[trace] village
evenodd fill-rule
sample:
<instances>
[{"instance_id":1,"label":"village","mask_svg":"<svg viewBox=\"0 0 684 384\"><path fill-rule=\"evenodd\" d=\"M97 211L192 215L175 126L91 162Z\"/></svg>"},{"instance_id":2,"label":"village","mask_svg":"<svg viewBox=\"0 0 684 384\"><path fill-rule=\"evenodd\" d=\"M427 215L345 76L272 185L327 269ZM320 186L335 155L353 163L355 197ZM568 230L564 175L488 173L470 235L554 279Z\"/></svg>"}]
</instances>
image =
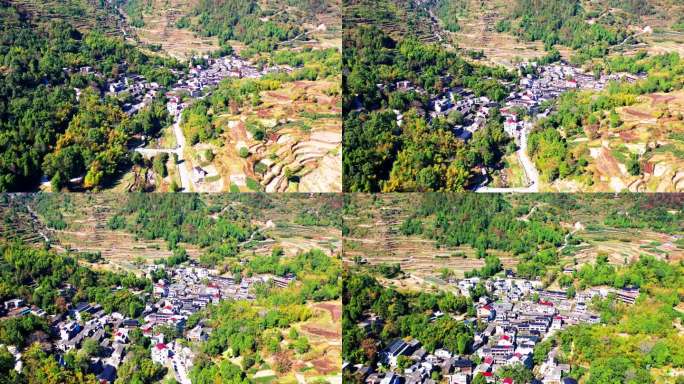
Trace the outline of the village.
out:
<instances>
[{"instance_id":1,"label":"village","mask_svg":"<svg viewBox=\"0 0 684 384\"><path fill-rule=\"evenodd\" d=\"M494 101L485 96L476 96L472 90L462 87L444 87L440 93L430 96L429 110L425 112L430 118L445 117L454 112L460 113L462 124L453 125L454 133L466 141L478 130L484 127L492 109L499 108L501 115L505 118L504 129L512 137L518 139L522 132L532 127L534 120L524 120L525 116L540 118L546 117L552 111L548 108L542 111L542 104L557 99L562 93L576 89L601 91L611 81L627 81L631 83L644 78L645 74L636 75L625 73L602 75L597 79L593 74L586 73L581 69L563 62L545 65L534 62L519 64L516 68L520 76L519 84L500 80L501 84L511 91L503 102ZM409 81L403 80L391 85L388 89L406 92L411 90L424 95L426 90L415 86ZM403 116L402 112L395 109L398 125L402 124ZM441 80L447 84L452 78L445 75Z\"/></svg>"},{"instance_id":2,"label":"village","mask_svg":"<svg viewBox=\"0 0 684 384\"><path fill-rule=\"evenodd\" d=\"M259 78L270 73L290 72L294 69L286 65L264 65L258 67L235 54L217 58L206 55L193 57L186 70L169 69L179 80L170 87L165 87L156 82L150 82L142 75L128 72L126 62L116 78L108 78L88 66L76 69L62 68L67 74L76 71L86 76L90 75L105 80L101 92L105 95L123 99L122 110L131 117L149 105L163 94L166 98L168 114L175 120L172 127L176 142L175 148L147 148L152 138L142 135L137 146L132 149L146 157L152 157L162 153L177 155L181 190L188 192L196 189L191 187L203 182L209 173L197 165L190 170L184 161L186 141L180 125L183 111L188 105L187 98L204 98L211 94L212 89L226 78ZM70 183L82 183L83 176L70 179ZM78 101L83 90L74 87ZM43 177L42 183L47 186L50 181Z\"/></svg>"},{"instance_id":3,"label":"village","mask_svg":"<svg viewBox=\"0 0 684 384\"><path fill-rule=\"evenodd\" d=\"M98 344L101 352L95 357L91 357L88 371L96 375L101 384L111 384L116 380L117 370L126 360L133 330L149 340L151 360L168 368L178 382L182 384L191 384L189 373L195 357L197 344L207 339L212 329L200 319L192 328L186 327L189 317L211 304L216 304L222 300L255 300L254 285L259 284L272 284L276 287L286 287L294 280L294 276L255 275L250 277L232 277L220 276L217 271L209 269L191 263L183 266L167 267L160 265L149 265L145 270L147 278L152 279L153 275L163 268L166 277L153 284L152 292L139 291L132 293L145 299L145 309L138 317L132 318L118 312L106 313L101 303L82 302L69 306L65 313L51 316L37 306L28 306L23 299L15 299L6 301L0 311L1 318L13 318L31 315L46 319L50 326L51 335L42 343L55 351L54 356L60 364L64 364L64 353L71 351L78 351L88 342ZM15 356L15 370L21 371L23 367L21 351L15 346L8 346L8 350ZM58 293L68 301L75 295L75 289L67 285ZM172 329L179 336L174 339L167 338L162 330Z\"/></svg>"},{"instance_id":4,"label":"village","mask_svg":"<svg viewBox=\"0 0 684 384\"><path fill-rule=\"evenodd\" d=\"M518 146L518 155L531 188L519 190L527 192L537 192L538 172L527 154L527 137L537 120L547 117L553 111L549 103L564 93L573 90L586 90L601 91L612 81L625 81L632 83L645 78L645 74L636 75L627 73L603 74L598 77L562 61L557 63L542 65L537 62L526 62L518 64L516 68L520 79L518 83L502 80L498 81L510 92L501 103L486 96L477 96L472 90L462 87L443 87L439 93L428 95L430 100L424 111L422 107L416 107L418 113L430 119L456 116L452 121L452 130L454 135L467 142L473 134L484 127L493 110L498 109L504 121L504 131L515 140ZM426 95L427 91L405 79L392 84L377 84L381 90L409 92L414 91L419 94ZM475 189L481 192L516 192L518 189L487 189L485 185L489 179L485 173L485 181ZM402 126L404 117L403 112L395 109L397 125ZM449 84L452 79L450 75L440 77L442 84Z\"/></svg>"},{"instance_id":5,"label":"village","mask_svg":"<svg viewBox=\"0 0 684 384\"><path fill-rule=\"evenodd\" d=\"M213 58L206 55L193 57L187 72L174 69L169 70L180 79L164 93L168 97L176 97L175 103L169 102L169 113L175 113L179 104L178 100L183 94L195 98L202 97L207 89L218 85L224 78L258 78L269 73L284 71L291 71L290 67L277 65L271 66L266 65L260 69L238 56L233 55L217 58ZM123 106L124 111L129 115L133 115L153 101L164 88L159 83L147 81L145 77L139 74L128 73L125 63L123 69L117 77L106 79L103 89L105 94L117 97L124 96L126 101ZM86 75L91 74L100 78L104 78L103 74L97 72L91 67L86 66L78 69L81 74ZM81 95L82 89L76 88L77 97ZM67 72L71 72L71 69L63 68Z\"/></svg>"},{"instance_id":6,"label":"village","mask_svg":"<svg viewBox=\"0 0 684 384\"><path fill-rule=\"evenodd\" d=\"M513 378L497 375L502 367L521 365L528 369L535 369L537 378L530 383L539 384L577 384L576 380L569 376L571 365L560 363L556 358L557 348L552 350L542 364L535 368L532 357L535 346L569 326L580 324L599 324L600 316L591 309L591 302L595 297L603 299L610 297L625 304L634 304L639 294L639 289L589 288L570 298L567 292L543 289L542 282L516 278L512 271L507 271L505 277L484 280L477 277L450 281L449 285L462 295L470 297L473 289L482 283L489 294L479 298L474 304L476 313L475 317L458 316L437 311L432 314L431 322L443 316L451 316L475 328L474 342L468 355L459 355L447 349L437 349L430 353L422 347L420 340L399 338L392 341L380 353L379 367L342 365L344 369L354 373L366 383L381 384L433 384L435 372L450 384L469 384L480 372L488 383L513 383ZM384 320L373 314L367 314L367 319L357 325L363 329L381 328ZM397 364L401 356L410 358L410 366L402 370Z\"/></svg>"}]
</instances>

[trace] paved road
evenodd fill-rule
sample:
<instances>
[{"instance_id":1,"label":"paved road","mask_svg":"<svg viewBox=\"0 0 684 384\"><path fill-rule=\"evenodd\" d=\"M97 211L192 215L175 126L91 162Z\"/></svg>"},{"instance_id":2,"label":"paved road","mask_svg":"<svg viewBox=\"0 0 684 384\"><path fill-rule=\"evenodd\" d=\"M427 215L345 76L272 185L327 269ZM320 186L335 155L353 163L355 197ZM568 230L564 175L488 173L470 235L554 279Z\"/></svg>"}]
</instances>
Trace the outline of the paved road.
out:
<instances>
[{"instance_id":1,"label":"paved road","mask_svg":"<svg viewBox=\"0 0 684 384\"><path fill-rule=\"evenodd\" d=\"M562 250L568 246L569 238L583 228L581 225L581 223L579 227L577 226L579 225L575 224L575 227L571 232L567 233L565 237L564 238L564 244L560 247L559 247L557 251L560 253Z\"/></svg>"},{"instance_id":2,"label":"paved road","mask_svg":"<svg viewBox=\"0 0 684 384\"><path fill-rule=\"evenodd\" d=\"M158 155L162 153L172 154L178 152L174 149L164 149L144 148L140 148L140 147L135 149L135 152L141 153L144 156L149 157L153 157Z\"/></svg>"},{"instance_id":3,"label":"paved road","mask_svg":"<svg viewBox=\"0 0 684 384\"><path fill-rule=\"evenodd\" d=\"M34 225L34 228L37 227L39 228L42 227L42 223L38 218L38 216L36 212L32 209L30 205L26 204L27 211L28 211L31 217L31 219ZM37 232L44 240L46 243L50 243L50 239L42 230L38 229ZM10 195L10 199L14 199L14 195Z\"/></svg>"},{"instance_id":4,"label":"paved road","mask_svg":"<svg viewBox=\"0 0 684 384\"><path fill-rule=\"evenodd\" d=\"M526 127L522 133L521 138L521 143L520 148L517 152L518 157L525 171L528 182L530 182L530 192L539 192L539 173L534 164L528 155L528 143L529 131Z\"/></svg>"},{"instance_id":5,"label":"paved road","mask_svg":"<svg viewBox=\"0 0 684 384\"><path fill-rule=\"evenodd\" d=\"M180 186L183 192L190 192L195 189L190 175L190 171L184 158L184 150L186 145L186 141L180 125L182 117L180 112L174 116L174 122L173 129L177 145L175 149L169 148L153 149L155 148L136 148L135 151L140 153L145 156L152 157L162 153L166 153L170 155L175 153L178 158L177 168L178 170L181 184Z\"/></svg>"},{"instance_id":6,"label":"paved road","mask_svg":"<svg viewBox=\"0 0 684 384\"><path fill-rule=\"evenodd\" d=\"M186 367L185 367L184 363L174 349L174 355L172 359L172 363L174 366L174 374L177 381L181 384L191 384L191 381L188 376L188 372Z\"/></svg>"},{"instance_id":7,"label":"paved road","mask_svg":"<svg viewBox=\"0 0 684 384\"><path fill-rule=\"evenodd\" d=\"M534 164L527 154L527 145L529 132L526 128L521 134L520 147L516 153L525 173L527 179L530 184L526 187L506 188L496 188L484 186L480 186L475 189L475 192L484 193L534 193L539 192L539 173Z\"/></svg>"},{"instance_id":8,"label":"paved road","mask_svg":"<svg viewBox=\"0 0 684 384\"><path fill-rule=\"evenodd\" d=\"M182 117L180 112L175 115L174 127L173 125L174 133L176 138L177 146L176 152L178 156L178 162L177 166L181 182L181 187L184 192L190 192L195 188L190 188L193 185L190 176L190 171L184 158L184 150L186 145L186 141L180 125Z\"/></svg>"}]
</instances>

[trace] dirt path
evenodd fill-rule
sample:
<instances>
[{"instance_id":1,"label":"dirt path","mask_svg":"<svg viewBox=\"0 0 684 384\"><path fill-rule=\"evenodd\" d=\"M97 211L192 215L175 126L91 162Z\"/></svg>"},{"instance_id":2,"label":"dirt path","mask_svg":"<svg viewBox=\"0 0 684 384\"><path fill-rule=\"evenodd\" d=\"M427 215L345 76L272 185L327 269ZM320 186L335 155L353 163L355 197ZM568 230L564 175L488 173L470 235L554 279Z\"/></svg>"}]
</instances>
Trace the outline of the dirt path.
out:
<instances>
[{"instance_id":1,"label":"dirt path","mask_svg":"<svg viewBox=\"0 0 684 384\"><path fill-rule=\"evenodd\" d=\"M576 223L574 229L570 232L564 237L564 243L562 246L558 248L558 252L560 252L568 246L569 238L583 228L583 227L580 222Z\"/></svg>"}]
</instances>

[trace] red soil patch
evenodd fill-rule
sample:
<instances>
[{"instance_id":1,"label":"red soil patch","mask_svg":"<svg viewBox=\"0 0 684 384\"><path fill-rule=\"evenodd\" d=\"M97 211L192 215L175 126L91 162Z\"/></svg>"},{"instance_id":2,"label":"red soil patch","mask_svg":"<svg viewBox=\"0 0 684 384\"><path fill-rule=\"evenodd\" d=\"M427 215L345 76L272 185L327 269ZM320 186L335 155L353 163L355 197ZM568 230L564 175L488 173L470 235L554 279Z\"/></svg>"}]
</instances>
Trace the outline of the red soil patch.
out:
<instances>
[{"instance_id":1,"label":"red soil patch","mask_svg":"<svg viewBox=\"0 0 684 384\"><path fill-rule=\"evenodd\" d=\"M616 160L608 150L603 147L596 161L598 170L604 175L609 176L620 176L621 174L620 169Z\"/></svg>"},{"instance_id":2,"label":"red soil patch","mask_svg":"<svg viewBox=\"0 0 684 384\"><path fill-rule=\"evenodd\" d=\"M271 132L273 133L269 133L267 137L267 140L271 142L277 142L280 136L277 132Z\"/></svg>"},{"instance_id":3,"label":"red soil patch","mask_svg":"<svg viewBox=\"0 0 684 384\"><path fill-rule=\"evenodd\" d=\"M310 82L300 81L296 81L293 83L295 88L302 89L308 89L311 85L311 83Z\"/></svg>"},{"instance_id":4,"label":"red soil patch","mask_svg":"<svg viewBox=\"0 0 684 384\"><path fill-rule=\"evenodd\" d=\"M257 111L257 116L261 118L267 118L271 117L271 111L268 109L262 109Z\"/></svg>"},{"instance_id":5,"label":"red soil patch","mask_svg":"<svg viewBox=\"0 0 684 384\"><path fill-rule=\"evenodd\" d=\"M325 310L327 310L331 315L334 322L339 322L339 321L341 317L341 307L338 305L330 303L322 303L315 305L314 308L319 308Z\"/></svg>"},{"instance_id":6,"label":"red soil patch","mask_svg":"<svg viewBox=\"0 0 684 384\"><path fill-rule=\"evenodd\" d=\"M341 336L341 330L333 330L323 329L315 326L309 325L305 325L301 328L307 332L314 335L324 337L330 339L339 339Z\"/></svg>"},{"instance_id":7,"label":"red soil patch","mask_svg":"<svg viewBox=\"0 0 684 384\"><path fill-rule=\"evenodd\" d=\"M661 103L668 103L676 99L676 98L672 96L665 95L651 94L653 95L648 95L650 96L652 105L654 104Z\"/></svg>"},{"instance_id":8,"label":"red soil patch","mask_svg":"<svg viewBox=\"0 0 684 384\"><path fill-rule=\"evenodd\" d=\"M628 108L624 110L629 114L637 117L650 119L654 117L649 114L635 110L632 108Z\"/></svg>"},{"instance_id":9,"label":"red soil patch","mask_svg":"<svg viewBox=\"0 0 684 384\"><path fill-rule=\"evenodd\" d=\"M265 93L270 97L272 97L272 98L284 101L289 101L290 99L288 96L280 94L276 92L269 92Z\"/></svg>"},{"instance_id":10,"label":"red soil patch","mask_svg":"<svg viewBox=\"0 0 684 384\"><path fill-rule=\"evenodd\" d=\"M650 162L646 162L644 165L644 173L653 174L655 166L655 164Z\"/></svg>"},{"instance_id":11,"label":"red soil patch","mask_svg":"<svg viewBox=\"0 0 684 384\"><path fill-rule=\"evenodd\" d=\"M622 140L626 142L630 142L634 141L638 139L638 137L635 132L631 131L621 131L623 132L619 132L619 135Z\"/></svg>"},{"instance_id":12,"label":"red soil patch","mask_svg":"<svg viewBox=\"0 0 684 384\"><path fill-rule=\"evenodd\" d=\"M335 372L339 370L338 366L329 360L325 358L318 358L320 359L312 360L311 362L317 371L323 375L327 375Z\"/></svg>"}]
</instances>

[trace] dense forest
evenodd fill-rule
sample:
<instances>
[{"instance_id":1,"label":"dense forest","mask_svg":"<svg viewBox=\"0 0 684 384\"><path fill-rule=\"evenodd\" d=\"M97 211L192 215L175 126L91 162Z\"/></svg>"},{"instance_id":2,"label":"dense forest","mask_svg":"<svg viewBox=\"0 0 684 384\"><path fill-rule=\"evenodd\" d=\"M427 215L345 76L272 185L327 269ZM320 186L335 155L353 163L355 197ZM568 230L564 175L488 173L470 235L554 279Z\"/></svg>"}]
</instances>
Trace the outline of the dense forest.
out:
<instances>
[{"instance_id":1,"label":"dense forest","mask_svg":"<svg viewBox=\"0 0 684 384\"><path fill-rule=\"evenodd\" d=\"M445 348L459 354L469 354L473 339L473 329L447 315L431 321L434 311L441 311L448 314L474 314L473 302L470 298L442 292L438 293L405 293L381 286L374 277L360 271L352 271L346 270L344 275L342 328L343 332L343 359L353 364L360 363L373 366L380 360L379 352L396 338L417 338L429 353L438 348ZM357 324L372 314L379 316L383 321L383 325L365 329ZM350 376L349 380L354 381Z\"/></svg>"},{"instance_id":2,"label":"dense forest","mask_svg":"<svg viewBox=\"0 0 684 384\"><path fill-rule=\"evenodd\" d=\"M343 57L343 144L346 150L343 162L344 190L353 192L434 191L440 190L461 191L470 186L475 176L474 166L495 167L505 153L514 149L504 131L501 117L495 111L484 129L478 130L467 144L453 132L453 126L459 124L462 117L454 115L429 121L425 116L431 94L442 91L444 87L460 85L472 89L476 96L486 96L493 100L502 101L508 93L506 89L497 79L512 80L514 76L502 68L474 67L457 54L440 49L437 45L425 44L410 36L398 41L373 26L360 26L352 30L345 30ZM395 83L405 79L426 92L391 90ZM404 114L402 124L397 123L395 110Z\"/></svg>"},{"instance_id":3,"label":"dense forest","mask_svg":"<svg viewBox=\"0 0 684 384\"><path fill-rule=\"evenodd\" d=\"M105 79L113 77L124 71L141 74L148 80L168 85L176 79L169 69L178 65L175 61L147 55L115 38L109 37L98 30L82 33L65 21L53 20L46 24L32 25L29 16L18 12L15 7L2 3L0 7L0 27L2 31L0 41L0 164L0 191L33 190L43 174L56 180L55 186L59 189L71 178L84 177L85 188L94 188L111 181L111 177L128 162L127 142L130 135L138 133L155 134L167 118L166 111L152 106L130 119L122 110L125 100L101 97ZM95 72L85 73L80 71L81 67L91 67ZM78 98L75 87L84 91Z\"/></svg>"}]
</instances>

